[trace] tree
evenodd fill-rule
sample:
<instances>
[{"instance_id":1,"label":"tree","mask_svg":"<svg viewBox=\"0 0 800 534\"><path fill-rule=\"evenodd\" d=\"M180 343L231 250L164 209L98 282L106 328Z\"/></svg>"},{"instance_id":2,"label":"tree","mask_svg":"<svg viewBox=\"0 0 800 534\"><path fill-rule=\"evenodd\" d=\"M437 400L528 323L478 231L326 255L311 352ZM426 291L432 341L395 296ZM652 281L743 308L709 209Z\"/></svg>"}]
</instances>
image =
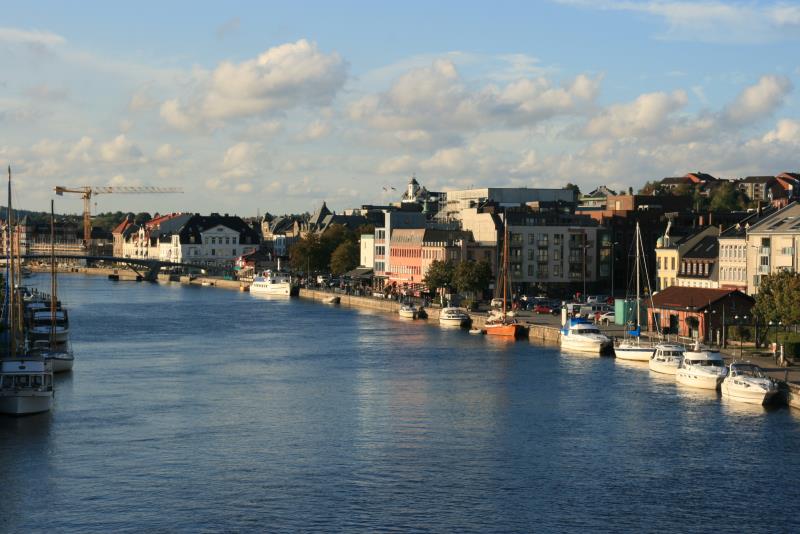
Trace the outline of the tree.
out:
<instances>
[{"instance_id":1,"label":"tree","mask_svg":"<svg viewBox=\"0 0 800 534\"><path fill-rule=\"evenodd\" d=\"M330 260L330 269L333 274L339 275L349 271L358 266L360 259L360 254L359 247L352 241L347 240L339 245L332 254Z\"/></svg>"},{"instance_id":2,"label":"tree","mask_svg":"<svg viewBox=\"0 0 800 534\"><path fill-rule=\"evenodd\" d=\"M764 276L759 285L753 312L760 320L766 323L772 322L774 323L781 322L785 325L794 325L800 323L800 308L797 304L800 300L800 273L793 271L778 271L778 272Z\"/></svg>"},{"instance_id":3,"label":"tree","mask_svg":"<svg viewBox=\"0 0 800 534\"><path fill-rule=\"evenodd\" d=\"M294 270L303 271L309 270L313 271L327 268L330 259L330 255L325 255L320 241L320 237L313 233L309 233L292 246L290 250L290 262Z\"/></svg>"},{"instance_id":4,"label":"tree","mask_svg":"<svg viewBox=\"0 0 800 534\"><path fill-rule=\"evenodd\" d=\"M644 185L639 191L638 193L642 195L655 195L662 194L664 191L660 181L647 181Z\"/></svg>"},{"instance_id":5,"label":"tree","mask_svg":"<svg viewBox=\"0 0 800 534\"><path fill-rule=\"evenodd\" d=\"M576 200L580 197L581 193L579 186L575 184L571 183L567 183L563 188L563 189L568 190L572 190L573 192L573 196L574 200Z\"/></svg>"},{"instance_id":6,"label":"tree","mask_svg":"<svg viewBox=\"0 0 800 534\"><path fill-rule=\"evenodd\" d=\"M141 212L137 214L136 214L134 218L134 220L135 224L140 225L152 219L151 215L147 212Z\"/></svg>"},{"instance_id":7,"label":"tree","mask_svg":"<svg viewBox=\"0 0 800 534\"><path fill-rule=\"evenodd\" d=\"M423 279L423 282L432 293L437 291L438 289L450 286L453 280L454 269L453 264L449 261L434 260L430 265Z\"/></svg>"},{"instance_id":8,"label":"tree","mask_svg":"<svg viewBox=\"0 0 800 534\"><path fill-rule=\"evenodd\" d=\"M356 242L356 238L350 230L342 225L338 224L334 224L327 228L320 238L320 243L327 263L329 263L331 256L336 248L341 244L347 241Z\"/></svg>"},{"instance_id":9,"label":"tree","mask_svg":"<svg viewBox=\"0 0 800 534\"><path fill-rule=\"evenodd\" d=\"M747 200L743 192L731 183L724 183L715 188L710 203L710 209L714 211L737 211L744 210L747 204Z\"/></svg>"},{"instance_id":10,"label":"tree","mask_svg":"<svg viewBox=\"0 0 800 534\"><path fill-rule=\"evenodd\" d=\"M455 267L452 281L459 292L481 292L487 289L493 280L491 265L485 261L473 262L475 261L463 261Z\"/></svg>"}]
</instances>

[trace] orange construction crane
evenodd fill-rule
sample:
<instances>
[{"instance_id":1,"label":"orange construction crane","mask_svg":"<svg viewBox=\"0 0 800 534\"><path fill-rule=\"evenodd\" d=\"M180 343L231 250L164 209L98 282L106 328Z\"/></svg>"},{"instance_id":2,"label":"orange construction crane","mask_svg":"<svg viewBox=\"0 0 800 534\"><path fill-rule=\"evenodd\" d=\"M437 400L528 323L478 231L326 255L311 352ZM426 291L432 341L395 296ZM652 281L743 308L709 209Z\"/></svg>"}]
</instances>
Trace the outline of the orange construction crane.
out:
<instances>
[{"instance_id":1,"label":"orange construction crane","mask_svg":"<svg viewBox=\"0 0 800 534\"><path fill-rule=\"evenodd\" d=\"M144 186L83 186L72 188L60 186L55 186L55 193L60 196L66 193L73 193L80 194L84 202L83 222L84 230L84 241L86 246L89 245L91 237L91 200L92 196L102 194L136 194L159 193L183 193L182 188L166 187Z\"/></svg>"}]
</instances>

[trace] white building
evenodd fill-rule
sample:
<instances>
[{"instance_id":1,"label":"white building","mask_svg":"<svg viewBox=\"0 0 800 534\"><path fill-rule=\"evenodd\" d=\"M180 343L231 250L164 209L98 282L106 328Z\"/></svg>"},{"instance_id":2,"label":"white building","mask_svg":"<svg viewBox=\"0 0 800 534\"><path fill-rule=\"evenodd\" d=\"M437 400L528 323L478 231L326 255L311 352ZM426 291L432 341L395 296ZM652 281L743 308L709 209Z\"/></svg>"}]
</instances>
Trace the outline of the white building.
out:
<instances>
[{"instance_id":1,"label":"white building","mask_svg":"<svg viewBox=\"0 0 800 534\"><path fill-rule=\"evenodd\" d=\"M360 266L374 269L375 251L375 234L362 234L360 237Z\"/></svg>"},{"instance_id":2,"label":"white building","mask_svg":"<svg viewBox=\"0 0 800 534\"><path fill-rule=\"evenodd\" d=\"M501 207L513 207L532 202L576 202L574 190L568 189L518 188L479 188L475 189L448 191L444 194L445 200L437 215L437 218L447 220L460 220L463 210L479 207L490 201L497 203Z\"/></svg>"},{"instance_id":3,"label":"white building","mask_svg":"<svg viewBox=\"0 0 800 534\"><path fill-rule=\"evenodd\" d=\"M762 278L766 275L783 270L797 271L800 264L800 256L797 249L800 238L800 203L794 202L770 215L751 225L747 232L747 267L749 287L747 293L756 294Z\"/></svg>"}]
</instances>

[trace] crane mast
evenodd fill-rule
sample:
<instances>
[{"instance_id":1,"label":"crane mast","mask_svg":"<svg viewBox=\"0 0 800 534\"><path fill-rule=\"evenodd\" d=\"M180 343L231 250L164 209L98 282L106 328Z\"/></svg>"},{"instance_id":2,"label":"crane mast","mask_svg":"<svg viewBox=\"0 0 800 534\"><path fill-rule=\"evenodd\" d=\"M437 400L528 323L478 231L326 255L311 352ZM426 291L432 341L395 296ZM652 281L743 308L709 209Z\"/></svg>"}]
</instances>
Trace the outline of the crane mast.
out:
<instances>
[{"instance_id":1,"label":"crane mast","mask_svg":"<svg viewBox=\"0 0 800 534\"><path fill-rule=\"evenodd\" d=\"M57 186L53 189L57 195L61 196L65 193L69 193L80 194L84 204L83 211L83 234L84 246L88 247L91 239L91 200L92 196L102 194L140 194L163 193L183 193L182 188L172 187L140 186L86 186L72 187Z\"/></svg>"}]
</instances>

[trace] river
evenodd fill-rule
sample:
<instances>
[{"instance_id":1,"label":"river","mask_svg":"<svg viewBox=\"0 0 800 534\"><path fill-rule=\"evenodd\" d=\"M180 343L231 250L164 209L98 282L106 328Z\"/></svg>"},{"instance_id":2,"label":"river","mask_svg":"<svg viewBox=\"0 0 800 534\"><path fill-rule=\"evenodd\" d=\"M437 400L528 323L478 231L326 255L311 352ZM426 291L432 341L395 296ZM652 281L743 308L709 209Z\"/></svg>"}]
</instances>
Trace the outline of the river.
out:
<instances>
[{"instance_id":1,"label":"river","mask_svg":"<svg viewBox=\"0 0 800 534\"><path fill-rule=\"evenodd\" d=\"M591 531L771 532L800 530L796 508L800 449L800 415L787 408L767 409L731 404L711 395L685 390L642 369L604 358L570 356L527 342L507 342L370 312L335 308L303 300L274 300L213 288L111 281L66 274L60 278L60 298L69 309L76 362L73 373L57 377L55 407L49 414L23 418L0 418L0 530L8 532L44 531L383 531L478 532ZM29 283L48 290L48 279L38 274Z\"/></svg>"}]
</instances>

